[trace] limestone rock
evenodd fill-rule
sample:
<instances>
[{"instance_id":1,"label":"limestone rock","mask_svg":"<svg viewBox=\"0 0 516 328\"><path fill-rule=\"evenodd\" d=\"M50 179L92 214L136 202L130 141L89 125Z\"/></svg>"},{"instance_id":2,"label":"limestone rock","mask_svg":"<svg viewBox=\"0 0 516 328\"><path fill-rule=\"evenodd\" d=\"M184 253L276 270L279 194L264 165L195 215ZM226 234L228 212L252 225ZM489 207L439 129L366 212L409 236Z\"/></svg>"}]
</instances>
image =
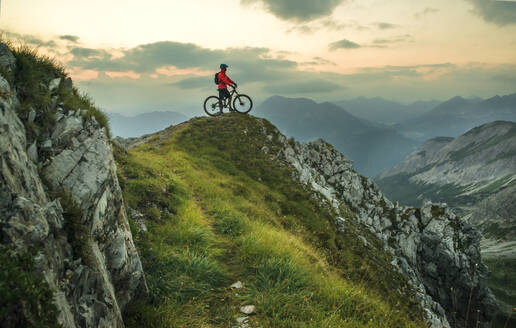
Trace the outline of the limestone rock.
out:
<instances>
[{"instance_id":1,"label":"limestone rock","mask_svg":"<svg viewBox=\"0 0 516 328\"><path fill-rule=\"evenodd\" d=\"M255 313L255 306L253 305L246 305L248 306L244 306L240 307L240 312L244 313L245 314L250 315Z\"/></svg>"},{"instance_id":2,"label":"limestone rock","mask_svg":"<svg viewBox=\"0 0 516 328\"><path fill-rule=\"evenodd\" d=\"M61 78L54 78L56 79L52 79L49 84L49 90L51 93L56 90L59 86L61 82Z\"/></svg>"},{"instance_id":3,"label":"limestone rock","mask_svg":"<svg viewBox=\"0 0 516 328\"><path fill-rule=\"evenodd\" d=\"M473 227L452 213L445 204L426 203L421 209L407 208L393 203L383 196L374 183L353 170L352 163L330 145L322 140L301 144L296 142L287 142L285 138L279 138L284 145L277 157L291 165L297 172L297 178L303 183L309 186L339 212L339 204L347 205L355 213L355 219L365 224L384 244L384 248L394 254L392 264L407 277L417 293L417 298L425 311L427 322L434 328L441 327L464 326L466 318L472 318L474 313L476 321L478 309L479 327L488 327L497 307L496 301L487 286L487 268L482 264L479 246L480 236ZM336 223L339 230L345 230L346 219L338 217ZM360 235L363 244L367 246L367 240ZM453 308L458 313L452 314ZM469 299L472 290L471 301Z\"/></svg>"},{"instance_id":4,"label":"limestone rock","mask_svg":"<svg viewBox=\"0 0 516 328\"><path fill-rule=\"evenodd\" d=\"M9 93L10 93L11 89L9 82L4 78L5 77L0 76L0 89L4 94Z\"/></svg>"},{"instance_id":5,"label":"limestone rock","mask_svg":"<svg viewBox=\"0 0 516 328\"><path fill-rule=\"evenodd\" d=\"M28 117L28 121L29 123L33 123L36 117L36 111L32 108L29 113Z\"/></svg>"},{"instance_id":6,"label":"limestone rock","mask_svg":"<svg viewBox=\"0 0 516 328\"><path fill-rule=\"evenodd\" d=\"M36 142L35 140L29 147L27 150L27 154L30 160L35 163L38 163L38 156Z\"/></svg>"},{"instance_id":7,"label":"limestone rock","mask_svg":"<svg viewBox=\"0 0 516 328\"><path fill-rule=\"evenodd\" d=\"M237 282L231 285L230 287L235 289L239 289L243 287L243 286L242 282L238 281Z\"/></svg>"},{"instance_id":8,"label":"limestone rock","mask_svg":"<svg viewBox=\"0 0 516 328\"><path fill-rule=\"evenodd\" d=\"M64 327L123 327L122 312L127 304L146 291L146 285L139 257L133 242L116 173L116 169L110 143L103 128L96 121L83 119L80 113L61 117L51 136L42 134L43 142L39 147L50 155L44 165L38 162L37 143L28 144L24 125L18 116L19 102L15 94L0 98L0 180L0 243L20 251L32 248L38 250L34 260L37 273L41 275L54 293L54 301L59 312L58 321ZM69 235L65 226L73 223L82 228L80 247L72 247L73 236ZM0 42L0 66L14 65L14 58ZM63 207L71 206L72 201L79 209L79 215L65 218ZM50 190L69 195L70 200L62 197L55 198ZM50 89L56 89L61 82L56 79L51 82Z\"/></svg>"},{"instance_id":9,"label":"limestone rock","mask_svg":"<svg viewBox=\"0 0 516 328\"><path fill-rule=\"evenodd\" d=\"M0 66L4 68L7 72L13 72L16 66L16 60L14 56L7 46L5 44L1 43L0 44Z\"/></svg>"}]
</instances>

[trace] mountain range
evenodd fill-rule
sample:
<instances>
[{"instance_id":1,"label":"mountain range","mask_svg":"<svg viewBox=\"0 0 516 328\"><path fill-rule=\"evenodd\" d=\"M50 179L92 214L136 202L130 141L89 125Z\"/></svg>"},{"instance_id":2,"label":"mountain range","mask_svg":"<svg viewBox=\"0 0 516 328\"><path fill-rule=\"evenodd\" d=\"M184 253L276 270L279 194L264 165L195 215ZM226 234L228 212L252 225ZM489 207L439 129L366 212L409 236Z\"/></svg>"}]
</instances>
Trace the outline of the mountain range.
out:
<instances>
[{"instance_id":1,"label":"mountain range","mask_svg":"<svg viewBox=\"0 0 516 328\"><path fill-rule=\"evenodd\" d=\"M473 128L480 125L498 120L516 121L516 93L503 96L496 96L483 100L478 98L468 99L458 96L450 99L440 104L426 113L405 121L400 122L395 127L399 132L406 136L423 142L431 138L439 136L456 137Z\"/></svg>"},{"instance_id":2,"label":"mountain range","mask_svg":"<svg viewBox=\"0 0 516 328\"><path fill-rule=\"evenodd\" d=\"M419 116L431 110L442 102L436 100L426 101L419 101L408 104L402 104L398 102L384 99L380 97L369 98L365 97L360 97L353 99L333 102L344 109L351 114L355 116L372 122L376 122L387 125L393 125Z\"/></svg>"},{"instance_id":3,"label":"mountain range","mask_svg":"<svg viewBox=\"0 0 516 328\"><path fill-rule=\"evenodd\" d=\"M349 158L353 160L357 171L367 175L375 175L397 163L416 147L418 143L401 135L390 127L355 117L337 105L328 102L318 103L306 98L290 98L274 96L260 104L254 114L268 119L286 134L302 141L314 140L318 138L322 138L328 141Z\"/></svg>"}]
</instances>

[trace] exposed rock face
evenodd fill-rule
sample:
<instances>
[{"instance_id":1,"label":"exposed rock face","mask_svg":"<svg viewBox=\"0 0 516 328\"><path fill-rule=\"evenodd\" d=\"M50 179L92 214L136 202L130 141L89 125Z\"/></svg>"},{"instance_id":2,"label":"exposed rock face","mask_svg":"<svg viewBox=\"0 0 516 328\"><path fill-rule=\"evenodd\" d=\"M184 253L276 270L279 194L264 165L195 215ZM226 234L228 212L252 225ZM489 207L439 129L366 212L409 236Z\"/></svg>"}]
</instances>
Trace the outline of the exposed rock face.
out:
<instances>
[{"instance_id":1,"label":"exposed rock face","mask_svg":"<svg viewBox=\"0 0 516 328\"><path fill-rule=\"evenodd\" d=\"M469 206L479 198L485 198L485 194L491 195L504 185L516 180L516 122L497 121L474 128L453 140L446 138L436 138L428 141L407 157L404 161L393 168L382 173L378 178L378 182L385 190L389 190L389 181L401 182L408 187L412 185L420 188L421 197L433 199L437 197L436 189L441 189L441 194L446 194L450 201L462 206ZM425 187L421 186L434 186L433 188ZM453 192L446 190L454 188Z\"/></svg>"},{"instance_id":2,"label":"exposed rock face","mask_svg":"<svg viewBox=\"0 0 516 328\"><path fill-rule=\"evenodd\" d=\"M28 144L25 127L17 115L19 102L14 91L3 88L2 95L11 94L0 98L0 243L23 251L32 247L38 250L35 259L36 269L45 279L54 293L54 299L59 311L59 321L63 327L123 327L121 312L125 306L141 292L147 290L140 261L134 245L124 209L122 196L116 175L116 168L109 140L103 128L92 118L86 118L81 111L66 111L57 107L57 122L51 136L45 141ZM5 67L12 67L14 58L1 43L0 64ZM78 208L74 217L62 209L71 206ZM54 90L59 86L60 80L55 79L50 82L49 90ZM56 193L68 195L70 199L52 196ZM44 163L38 162L38 156L46 159Z\"/></svg>"},{"instance_id":3,"label":"exposed rock face","mask_svg":"<svg viewBox=\"0 0 516 328\"><path fill-rule=\"evenodd\" d=\"M425 167L431 164L435 157L434 157L441 149L452 141L453 141L453 138L445 137L438 137L429 140L417 148L417 150L408 155L406 159L391 169L385 171L378 176L381 178L398 174L412 174Z\"/></svg>"},{"instance_id":4,"label":"exposed rock face","mask_svg":"<svg viewBox=\"0 0 516 328\"><path fill-rule=\"evenodd\" d=\"M516 285L510 274L505 274L506 268L516 261L516 122L496 121L475 128L452 140L448 138L437 138L428 141L405 159L402 163L385 172L376 180L384 192L392 199L396 199L405 204L417 206L425 199L438 202L445 202L457 213L461 215L478 229L482 233L481 248L482 256L489 264L493 279L490 279L490 286L498 299L510 303L501 307L508 316L515 304L508 295L516 295Z\"/></svg>"},{"instance_id":5,"label":"exposed rock face","mask_svg":"<svg viewBox=\"0 0 516 328\"><path fill-rule=\"evenodd\" d=\"M488 327L497 307L495 299L487 286L487 270L481 261L479 245L480 235L466 222L461 220L444 205L426 204L420 209L404 207L393 203L384 197L373 182L352 170L352 163L330 145L321 140L305 144L287 142L284 137L279 137L285 146L279 156L295 167L300 181L309 185L325 197L336 208L341 204L346 204L355 212L356 219L364 224L384 242L384 248L393 254L392 264L408 277L412 285L417 291L417 296L427 315L427 319L432 327L475 327L478 321L480 327Z\"/></svg>"}]
</instances>

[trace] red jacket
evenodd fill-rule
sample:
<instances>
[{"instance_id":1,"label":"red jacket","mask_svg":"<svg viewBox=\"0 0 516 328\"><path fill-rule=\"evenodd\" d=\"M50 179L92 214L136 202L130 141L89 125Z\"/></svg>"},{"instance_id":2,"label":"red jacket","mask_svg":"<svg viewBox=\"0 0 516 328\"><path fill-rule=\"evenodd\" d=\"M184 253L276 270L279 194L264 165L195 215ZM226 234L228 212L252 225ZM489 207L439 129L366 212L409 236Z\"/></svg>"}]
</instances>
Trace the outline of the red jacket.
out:
<instances>
[{"instance_id":1,"label":"red jacket","mask_svg":"<svg viewBox=\"0 0 516 328\"><path fill-rule=\"evenodd\" d=\"M218 85L218 89L227 89L227 86L230 85L232 86L236 83L233 81L227 76L225 71L221 70L218 75L219 84Z\"/></svg>"}]
</instances>

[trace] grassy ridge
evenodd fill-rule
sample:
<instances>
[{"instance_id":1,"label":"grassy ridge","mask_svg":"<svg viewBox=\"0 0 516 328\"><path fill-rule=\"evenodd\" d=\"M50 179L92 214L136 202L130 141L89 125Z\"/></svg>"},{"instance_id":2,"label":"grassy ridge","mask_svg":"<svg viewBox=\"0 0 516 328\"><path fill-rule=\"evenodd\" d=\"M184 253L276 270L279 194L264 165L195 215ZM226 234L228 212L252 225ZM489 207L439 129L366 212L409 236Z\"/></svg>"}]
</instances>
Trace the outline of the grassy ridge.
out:
<instances>
[{"instance_id":1,"label":"grassy ridge","mask_svg":"<svg viewBox=\"0 0 516 328\"><path fill-rule=\"evenodd\" d=\"M267 122L240 115L226 115L218 119L202 118L168 129L165 138L157 138L126 153L118 151L119 178L127 205L144 213L148 221L148 232L143 232L132 222L134 238L140 252L151 292L150 299L134 305L124 314L127 327L227 327L235 324L239 305L255 304L258 314L251 318L251 326L275 327L423 327L420 308L411 301L410 290L389 264L389 257L379 249L379 243L363 229L349 220L344 233L336 233L333 210L318 203L303 186L294 182L290 169L273 160L261 150L270 134L273 140L267 144L270 154L279 148L277 131ZM233 291L227 286L239 280L244 283L244 289ZM356 235L365 235L372 243L366 247Z\"/></svg>"},{"instance_id":2,"label":"grassy ridge","mask_svg":"<svg viewBox=\"0 0 516 328\"><path fill-rule=\"evenodd\" d=\"M66 111L82 110L82 115L88 119L94 118L105 129L106 133L110 138L110 130L107 116L95 106L93 100L85 94L80 93L76 87L66 87L64 81L68 76L64 68L55 58L39 53L37 49L23 44L15 47L12 42L0 38L0 42L5 44L13 54L16 60L14 71L9 71L0 68L0 75L8 81L12 89L16 91L20 104L18 113L26 128L29 141L41 139L50 134L56 122L56 107L60 106ZM58 88L52 92L48 87L51 80L61 77L61 82ZM37 115L34 122L29 122L29 114L32 109Z\"/></svg>"}]
</instances>

